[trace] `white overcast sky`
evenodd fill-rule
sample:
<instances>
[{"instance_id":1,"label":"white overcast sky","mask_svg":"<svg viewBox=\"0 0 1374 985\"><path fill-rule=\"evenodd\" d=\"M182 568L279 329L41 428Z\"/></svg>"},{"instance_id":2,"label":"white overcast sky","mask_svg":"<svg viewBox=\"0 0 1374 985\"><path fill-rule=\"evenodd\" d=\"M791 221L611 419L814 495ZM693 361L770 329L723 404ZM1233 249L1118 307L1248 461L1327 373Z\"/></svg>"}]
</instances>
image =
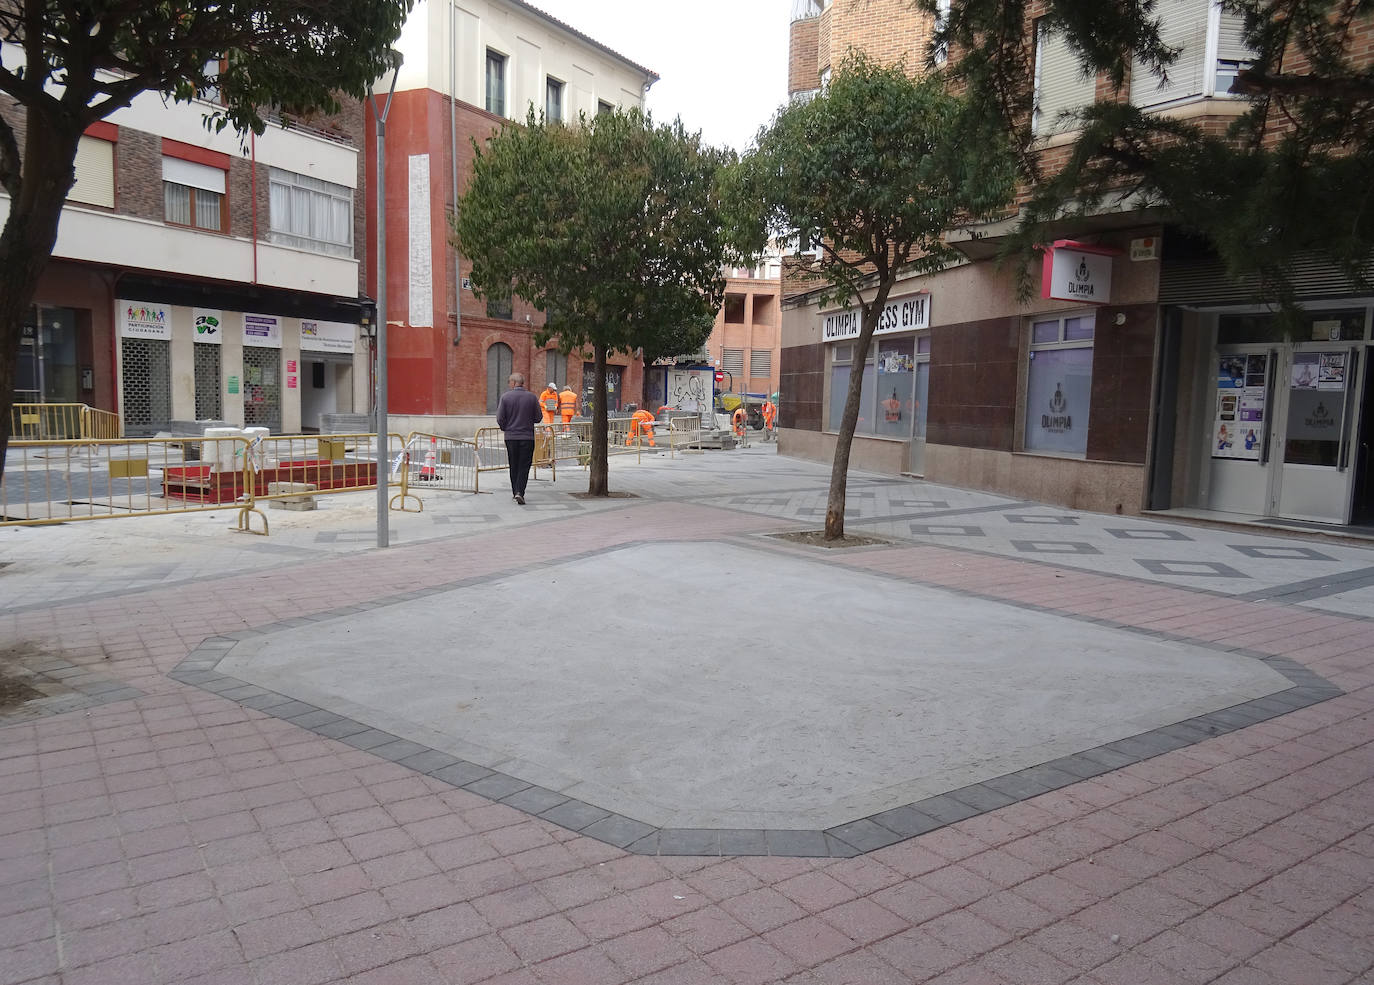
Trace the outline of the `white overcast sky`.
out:
<instances>
[{"instance_id":1,"label":"white overcast sky","mask_svg":"<svg viewBox=\"0 0 1374 985\"><path fill-rule=\"evenodd\" d=\"M531 4L661 76L648 93L647 107L656 121L667 122L679 115L689 131L701 130L706 143L743 150L786 98L788 33L791 0L692 0L688 3L659 0L528 0Z\"/></svg>"}]
</instances>

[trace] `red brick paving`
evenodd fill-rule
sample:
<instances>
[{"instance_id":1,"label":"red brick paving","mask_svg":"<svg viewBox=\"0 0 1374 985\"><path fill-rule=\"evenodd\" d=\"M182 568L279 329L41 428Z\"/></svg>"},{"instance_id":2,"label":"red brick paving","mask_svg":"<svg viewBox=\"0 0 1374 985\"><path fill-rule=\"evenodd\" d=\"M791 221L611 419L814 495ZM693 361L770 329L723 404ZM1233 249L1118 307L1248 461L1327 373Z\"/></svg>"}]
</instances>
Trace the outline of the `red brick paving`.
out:
<instances>
[{"instance_id":1,"label":"red brick paving","mask_svg":"<svg viewBox=\"0 0 1374 985\"><path fill-rule=\"evenodd\" d=\"M280 568L217 583L214 598L253 598L252 605L221 606L197 584L18 613L2 619L6 639L33 640L144 691L145 697L0 728L0 985L421 983L504 985L702 985L783 981L799 985L882 985L893 982L1119 985L1341 985L1374 980L1374 623L1270 602L1223 599L1169 586L1139 585L1124 599L1119 579L935 547L899 547L825 559L930 585L1292 657L1347 691L1347 695L849 860L649 858L629 855L162 676L207 636L534 564L637 540L728 538L770 529L770 520L702 507L647 503L598 515L368 555L366 580L351 557Z\"/></svg>"}]
</instances>

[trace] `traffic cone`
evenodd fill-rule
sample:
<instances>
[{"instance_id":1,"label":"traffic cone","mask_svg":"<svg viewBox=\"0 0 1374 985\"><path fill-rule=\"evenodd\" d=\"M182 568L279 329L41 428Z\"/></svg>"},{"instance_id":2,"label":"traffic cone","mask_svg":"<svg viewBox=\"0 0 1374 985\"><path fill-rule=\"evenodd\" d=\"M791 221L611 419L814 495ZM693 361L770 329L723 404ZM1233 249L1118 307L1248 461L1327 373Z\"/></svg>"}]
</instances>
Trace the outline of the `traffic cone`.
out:
<instances>
[{"instance_id":1,"label":"traffic cone","mask_svg":"<svg viewBox=\"0 0 1374 985\"><path fill-rule=\"evenodd\" d=\"M436 439L432 437L418 478L423 481L439 480L437 469L437 455L436 451L437 445Z\"/></svg>"}]
</instances>

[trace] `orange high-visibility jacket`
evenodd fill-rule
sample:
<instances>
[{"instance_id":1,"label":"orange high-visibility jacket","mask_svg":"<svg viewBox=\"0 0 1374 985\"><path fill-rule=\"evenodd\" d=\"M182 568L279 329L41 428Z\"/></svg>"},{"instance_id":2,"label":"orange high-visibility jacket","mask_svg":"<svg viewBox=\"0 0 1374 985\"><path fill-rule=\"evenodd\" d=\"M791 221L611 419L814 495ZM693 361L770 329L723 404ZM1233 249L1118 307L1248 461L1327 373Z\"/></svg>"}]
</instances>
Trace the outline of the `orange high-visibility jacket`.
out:
<instances>
[{"instance_id":1,"label":"orange high-visibility jacket","mask_svg":"<svg viewBox=\"0 0 1374 985\"><path fill-rule=\"evenodd\" d=\"M558 408L563 419L566 421L570 420L575 415L577 407L578 399L577 395L570 389L566 388L558 394Z\"/></svg>"},{"instance_id":2,"label":"orange high-visibility jacket","mask_svg":"<svg viewBox=\"0 0 1374 985\"><path fill-rule=\"evenodd\" d=\"M761 408L761 412L766 426L771 427L776 416L777 410L776 406L770 401L766 401Z\"/></svg>"},{"instance_id":3,"label":"orange high-visibility jacket","mask_svg":"<svg viewBox=\"0 0 1374 985\"><path fill-rule=\"evenodd\" d=\"M552 388L547 388L539 394L539 402L544 414L543 423L548 423L553 420L558 408L558 392Z\"/></svg>"}]
</instances>

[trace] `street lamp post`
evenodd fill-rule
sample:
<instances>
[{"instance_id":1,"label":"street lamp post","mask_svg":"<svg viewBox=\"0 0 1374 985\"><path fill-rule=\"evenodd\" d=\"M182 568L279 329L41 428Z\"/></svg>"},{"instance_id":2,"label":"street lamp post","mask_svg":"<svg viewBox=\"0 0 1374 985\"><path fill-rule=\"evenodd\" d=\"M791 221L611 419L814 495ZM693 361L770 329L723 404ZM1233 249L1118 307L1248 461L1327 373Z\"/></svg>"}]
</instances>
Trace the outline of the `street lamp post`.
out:
<instances>
[{"instance_id":1,"label":"street lamp post","mask_svg":"<svg viewBox=\"0 0 1374 985\"><path fill-rule=\"evenodd\" d=\"M376 121L377 163L377 307L376 327L377 349L376 393L377 473L376 478L377 500L377 546L384 549L389 543L389 516L387 474L388 468L387 335L388 331L386 225L386 121L395 91L402 55L398 50L390 49L392 67L390 84L385 102L379 108L375 91L368 87Z\"/></svg>"}]
</instances>

